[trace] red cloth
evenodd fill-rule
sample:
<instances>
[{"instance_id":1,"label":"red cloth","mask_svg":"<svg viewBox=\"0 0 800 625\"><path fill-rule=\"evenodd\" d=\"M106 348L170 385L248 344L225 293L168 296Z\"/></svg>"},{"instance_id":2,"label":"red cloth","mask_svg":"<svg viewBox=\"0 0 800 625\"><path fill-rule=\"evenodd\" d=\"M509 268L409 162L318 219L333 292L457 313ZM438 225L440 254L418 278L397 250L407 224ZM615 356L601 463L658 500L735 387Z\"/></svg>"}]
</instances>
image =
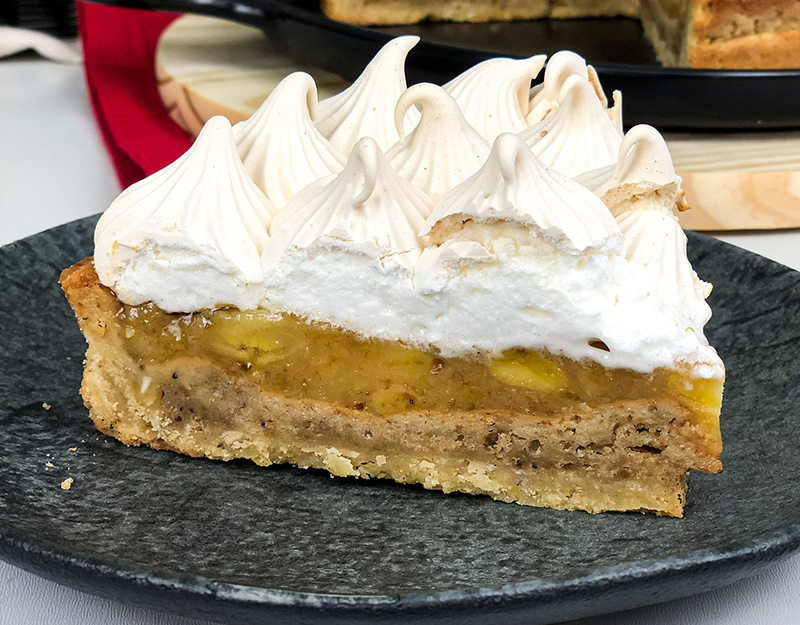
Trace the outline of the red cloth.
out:
<instances>
[{"instance_id":1,"label":"red cloth","mask_svg":"<svg viewBox=\"0 0 800 625\"><path fill-rule=\"evenodd\" d=\"M83 44L85 74L90 97L96 118L121 184L124 188L166 166L186 151L191 144L190 137L171 120L159 96L155 74L155 50L160 34L179 14L119 8L81 2L76 2L80 36Z\"/></svg>"}]
</instances>

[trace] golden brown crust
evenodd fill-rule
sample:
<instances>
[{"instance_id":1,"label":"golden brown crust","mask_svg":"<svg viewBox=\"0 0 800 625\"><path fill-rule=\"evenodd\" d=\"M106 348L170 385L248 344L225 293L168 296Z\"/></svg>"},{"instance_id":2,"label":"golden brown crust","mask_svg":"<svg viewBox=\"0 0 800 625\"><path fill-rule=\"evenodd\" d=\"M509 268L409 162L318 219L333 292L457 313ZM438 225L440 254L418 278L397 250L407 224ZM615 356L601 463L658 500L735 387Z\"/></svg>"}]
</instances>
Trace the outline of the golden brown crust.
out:
<instances>
[{"instance_id":1,"label":"golden brown crust","mask_svg":"<svg viewBox=\"0 0 800 625\"><path fill-rule=\"evenodd\" d=\"M540 18L547 16L547 0L511 0L507 2L472 2L468 0L389 0L382 2L366 2L362 0L322 0L321 5L323 12L332 19L353 24L373 25L411 24L427 20L477 22Z\"/></svg>"},{"instance_id":2,"label":"golden brown crust","mask_svg":"<svg viewBox=\"0 0 800 625\"><path fill-rule=\"evenodd\" d=\"M546 17L562 18L604 16L637 16L637 0L482 0L386 0L378 2L367 0L321 0L322 11L331 19L361 25L411 24L426 20L446 20L470 22L503 21L521 19L534 19Z\"/></svg>"},{"instance_id":3,"label":"golden brown crust","mask_svg":"<svg viewBox=\"0 0 800 625\"><path fill-rule=\"evenodd\" d=\"M709 43L698 42L688 45L688 63L693 68L716 69L789 69L800 68L800 30L790 32L757 34L726 41L717 41Z\"/></svg>"},{"instance_id":4,"label":"golden brown crust","mask_svg":"<svg viewBox=\"0 0 800 625\"><path fill-rule=\"evenodd\" d=\"M633 17L638 17L639 0L550 0L549 17L560 19L591 17L614 17L618 16Z\"/></svg>"},{"instance_id":5,"label":"golden brown crust","mask_svg":"<svg viewBox=\"0 0 800 625\"><path fill-rule=\"evenodd\" d=\"M691 18L694 35L698 40L711 43L720 40L728 40L761 34L773 34L795 30L800 26L800 4L795 0L693 0L692 5Z\"/></svg>"}]
</instances>

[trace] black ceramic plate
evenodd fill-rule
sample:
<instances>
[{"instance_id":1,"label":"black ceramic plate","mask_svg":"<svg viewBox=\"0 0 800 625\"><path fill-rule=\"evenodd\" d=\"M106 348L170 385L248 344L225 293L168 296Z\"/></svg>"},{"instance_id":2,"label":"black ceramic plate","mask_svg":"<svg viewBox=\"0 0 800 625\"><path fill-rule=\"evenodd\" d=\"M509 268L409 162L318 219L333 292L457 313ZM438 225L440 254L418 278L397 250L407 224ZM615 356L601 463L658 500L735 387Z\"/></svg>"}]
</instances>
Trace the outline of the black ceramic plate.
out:
<instances>
[{"instance_id":1,"label":"black ceramic plate","mask_svg":"<svg viewBox=\"0 0 800 625\"><path fill-rule=\"evenodd\" d=\"M261 468L247 462L223 463L123 445L94 431L78 393L85 342L56 282L61 269L92 252L93 217L0 248L0 514L0 558L84 591L198 617L238 623L487 623L547 623L647 604L697 593L745 577L800 546L800 375L797 356L800 337L800 273L701 235L690 234L692 259L700 275L715 282L709 335L728 366L728 379L723 412L724 474L692 474L684 520L637 514L590 514L523 507L474 496L441 493L387 482L330 478L326 473L285 467ZM75 479L69 492L58 486L67 476Z\"/></svg>"},{"instance_id":2,"label":"black ceramic plate","mask_svg":"<svg viewBox=\"0 0 800 625\"><path fill-rule=\"evenodd\" d=\"M626 126L647 122L661 129L751 129L800 127L800 109L797 105L797 95L800 91L800 70L729 71L661 68L637 20L627 19L536 20L482 24L432 23L390 28L363 28L326 19L319 11L319 0L93 0L102 4L191 12L228 18L265 29L272 41L295 59L334 71L351 80L357 76L379 48L392 37L402 34L419 34L423 39L408 55L407 72L410 83L424 81L443 83L474 64L496 55L521 57L567 49L576 50L596 67L607 91L622 90Z\"/></svg>"}]
</instances>

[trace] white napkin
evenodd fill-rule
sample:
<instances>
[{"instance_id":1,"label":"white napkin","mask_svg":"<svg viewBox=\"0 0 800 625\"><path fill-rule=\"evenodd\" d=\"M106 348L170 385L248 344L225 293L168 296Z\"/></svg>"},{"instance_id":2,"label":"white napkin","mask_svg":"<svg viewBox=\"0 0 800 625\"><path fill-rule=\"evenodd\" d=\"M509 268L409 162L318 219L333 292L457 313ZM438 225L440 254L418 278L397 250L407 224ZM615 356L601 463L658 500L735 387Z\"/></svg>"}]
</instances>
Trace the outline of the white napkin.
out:
<instances>
[{"instance_id":1,"label":"white napkin","mask_svg":"<svg viewBox=\"0 0 800 625\"><path fill-rule=\"evenodd\" d=\"M0 58L18 53L25 50L33 50L46 59L69 64L79 64L83 61L78 40L62 40L41 32L26 29L4 26L0 26Z\"/></svg>"}]
</instances>

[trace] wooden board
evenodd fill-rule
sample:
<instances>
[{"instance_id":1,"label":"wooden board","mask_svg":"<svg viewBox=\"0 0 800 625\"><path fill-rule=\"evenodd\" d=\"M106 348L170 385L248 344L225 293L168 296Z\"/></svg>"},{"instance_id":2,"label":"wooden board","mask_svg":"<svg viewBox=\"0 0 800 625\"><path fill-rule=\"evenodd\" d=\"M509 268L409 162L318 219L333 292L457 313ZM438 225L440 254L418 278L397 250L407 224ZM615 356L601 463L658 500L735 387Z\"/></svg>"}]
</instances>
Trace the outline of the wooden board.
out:
<instances>
[{"instance_id":1,"label":"wooden board","mask_svg":"<svg viewBox=\"0 0 800 625\"><path fill-rule=\"evenodd\" d=\"M339 77L319 68L300 66L271 48L261 30L220 19L198 16L185 16L172 23L164 33L157 49L156 70L161 96L173 119L189 133L196 135L206 120L217 114L226 115L234 124L249 117L284 76L293 71L304 70L317 80L321 99L337 93L349 84ZM770 132L760 133L720 134L665 134L678 172L683 178L688 200L694 209L680 215L684 228L703 230L744 230L800 227L800 132Z\"/></svg>"},{"instance_id":2,"label":"wooden board","mask_svg":"<svg viewBox=\"0 0 800 625\"><path fill-rule=\"evenodd\" d=\"M226 115L233 124L245 120L256 110L282 78L294 71L302 70L312 75L317 83L320 99L336 94L349 84L337 76L319 68L301 66L273 50L261 30L221 19L198 16L185 16L173 22L164 32L158 46L156 56L156 72L160 94L172 117L183 129L195 136L210 117L217 114Z\"/></svg>"}]
</instances>

